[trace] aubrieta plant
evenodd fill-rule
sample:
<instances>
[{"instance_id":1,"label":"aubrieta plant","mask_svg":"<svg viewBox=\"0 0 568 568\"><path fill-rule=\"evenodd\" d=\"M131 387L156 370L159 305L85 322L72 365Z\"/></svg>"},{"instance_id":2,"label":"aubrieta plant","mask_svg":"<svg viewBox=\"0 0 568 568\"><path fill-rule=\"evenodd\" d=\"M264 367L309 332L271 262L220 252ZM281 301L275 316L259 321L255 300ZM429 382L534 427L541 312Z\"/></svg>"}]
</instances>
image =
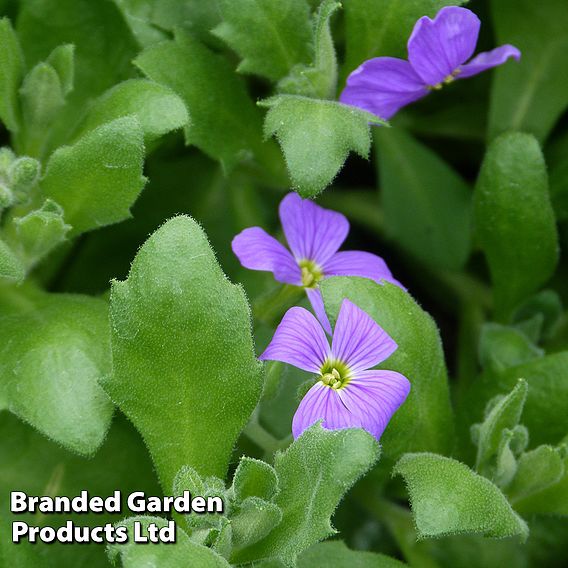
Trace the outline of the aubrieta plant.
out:
<instances>
[{"instance_id":1,"label":"aubrieta plant","mask_svg":"<svg viewBox=\"0 0 568 568\"><path fill-rule=\"evenodd\" d=\"M121 567L192 568L502 568L564 567L568 562L568 267L563 252L568 246L568 19L565 0L41 0L0 0L0 568ZM224 508L214 514L123 513L17 514L10 511L10 491L23 491L32 496L76 496L86 489L90 496L128 495L221 497ZM141 527L177 525L175 544L11 542L14 521L37 527Z\"/></svg>"}]
</instances>

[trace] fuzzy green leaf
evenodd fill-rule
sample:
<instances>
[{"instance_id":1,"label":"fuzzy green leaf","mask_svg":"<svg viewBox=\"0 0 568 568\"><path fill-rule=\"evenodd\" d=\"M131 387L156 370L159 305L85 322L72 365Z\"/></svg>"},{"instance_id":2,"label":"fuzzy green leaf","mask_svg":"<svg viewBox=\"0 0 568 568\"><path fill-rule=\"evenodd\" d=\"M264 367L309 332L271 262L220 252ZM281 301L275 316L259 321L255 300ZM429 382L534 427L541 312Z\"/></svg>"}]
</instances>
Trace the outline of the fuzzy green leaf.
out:
<instances>
[{"instance_id":1,"label":"fuzzy green leaf","mask_svg":"<svg viewBox=\"0 0 568 568\"><path fill-rule=\"evenodd\" d=\"M261 136L261 122L260 115L246 92L244 84L224 58L214 53L191 37L177 33L175 40L165 42L149 47L136 58L135 63L147 77L174 90L185 102L192 120L191 127L186 129L186 143L194 145L229 169L240 160L257 150Z\"/></svg>"},{"instance_id":2,"label":"fuzzy green leaf","mask_svg":"<svg viewBox=\"0 0 568 568\"><path fill-rule=\"evenodd\" d=\"M479 343L479 357L482 367L498 372L510 367L525 363L536 358L541 357L544 353L541 349L535 346L524 333L515 328L493 323L488 323L482 326Z\"/></svg>"},{"instance_id":3,"label":"fuzzy green leaf","mask_svg":"<svg viewBox=\"0 0 568 568\"><path fill-rule=\"evenodd\" d=\"M281 80L278 85L278 89L283 93L307 96L315 98L331 99L335 97L337 86L337 61L334 43L330 27L330 20L334 13L341 7L340 3L334 0L323 0L315 18L314 35L314 52L313 61L311 65L300 64L294 67L290 75Z\"/></svg>"},{"instance_id":4,"label":"fuzzy green leaf","mask_svg":"<svg viewBox=\"0 0 568 568\"><path fill-rule=\"evenodd\" d=\"M18 39L11 25L10 21L5 17L0 20L0 119L5 125L7 129L13 132L17 131L19 127L18 91L24 72L24 62L22 53Z\"/></svg>"},{"instance_id":5,"label":"fuzzy green leaf","mask_svg":"<svg viewBox=\"0 0 568 568\"><path fill-rule=\"evenodd\" d=\"M524 540L528 535L528 526L513 510L500 490L488 480L469 469L465 464L450 458L434 454L405 454L395 466L393 473L403 475L409 491L414 519L420 537L429 538L452 534L477 533L496 538L518 535Z\"/></svg>"},{"instance_id":6,"label":"fuzzy green leaf","mask_svg":"<svg viewBox=\"0 0 568 568\"><path fill-rule=\"evenodd\" d=\"M550 202L546 166L538 143L530 134L511 133L500 136L489 146L482 167L475 192L475 220L478 236L488 262L495 290L495 296L498 312L502 318L508 316L513 308L548 280L555 268L558 258L558 239L554 215Z\"/></svg>"},{"instance_id":7,"label":"fuzzy green leaf","mask_svg":"<svg viewBox=\"0 0 568 568\"><path fill-rule=\"evenodd\" d=\"M14 282L21 282L25 276L25 267L22 262L10 247L9 245L2 240L0 240L0 279L3 279Z\"/></svg>"},{"instance_id":8,"label":"fuzzy green leaf","mask_svg":"<svg viewBox=\"0 0 568 568\"><path fill-rule=\"evenodd\" d=\"M564 461L560 451L552 446L542 445L529 452L522 455L518 462L517 472L512 482L507 489L507 493L512 503L517 507L517 504L525 498L541 491L561 481L565 473ZM520 507L522 510L522 503Z\"/></svg>"},{"instance_id":9,"label":"fuzzy green leaf","mask_svg":"<svg viewBox=\"0 0 568 568\"><path fill-rule=\"evenodd\" d=\"M3 387L10 410L51 438L71 450L84 455L92 454L102 443L111 421L113 406L97 381L110 372L110 351L107 303L101 300L80 295L58 295L35 292L21 302L25 307L22 311L8 314L0 318L0 356Z\"/></svg>"},{"instance_id":10,"label":"fuzzy green leaf","mask_svg":"<svg viewBox=\"0 0 568 568\"><path fill-rule=\"evenodd\" d=\"M61 73L61 66L53 61L53 51L63 45L74 44L74 88L67 98L67 105L50 130L45 146L44 156L50 155L53 149L70 142L70 136L84 115L86 105L117 82L133 76L132 60L138 51L138 46L118 8L111 0L94 1L90 0L33 0L22 3L18 14L17 29L27 63L32 66L49 58L49 63L57 70L64 90L68 84L69 76Z\"/></svg>"},{"instance_id":11,"label":"fuzzy green leaf","mask_svg":"<svg viewBox=\"0 0 568 568\"><path fill-rule=\"evenodd\" d=\"M407 54L406 46L414 25L419 18L425 15L432 17L444 6L465 4L467 0L462 1L458 0L343 0L346 17L346 51L345 76L366 60L378 56L390 56L406 58Z\"/></svg>"},{"instance_id":12,"label":"fuzzy green leaf","mask_svg":"<svg viewBox=\"0 0 568 568\"><path fill-rule=\"evenodd\" d=\"M502 435L504 429L511 429L518 425L527 395L528 387L526 381L520 379L511 392L507 395L489 403L490 410L488 410L484 421L478 425L476 435L476 442L478 449L476 463L476 469L480 471L484 470L489 460L496 455L499 447Z\"/></svg>"},{"instance_id":13,"label":"fuzzy green leaf","mask_svg":"<svg viewBox=\"0 0 568 568\"><path fill-rule=\"evenodd\" d=\"M231 516L231 521L233 541L236 550L237 549L252 545L267 536L274 528L278 526L282 519L282 511L278 505L253 496L246 499L241 503L237 512Z\"/></svg>"},{"instance_id":14,"label":"fuzzy green leaf","mask_svg":"<svg viewBox=\"0 0 568 568\"><path fill-rule=\"evenodd\" d=\"M242 60L237 69L239 72L256 74L275 81L287 75L296 64L309 61L311 33L310 11L306 0L280 0L276 3L272 0L218 0L223 22L212 32L227 43L232 49L238 53Z\"/></svg>"},{"instance_id":15,"label":"fuzzy green leaf","mask_svg":"<svg viewBox=\"0 0 568 568\"><path fill-rule=\"evenodd\" d=\"M119 558L124 568L156 567L185 568L189 566L189 561L192 568L230 568L228 563L211 549L191 541L187 534L178 527L176 531L176 543L150 543L142 545L133 542L131 538L127 544L108 545L107 550L110 559L114 564ZM140 516L142 517L131 517L114 525L128 527L129 534L133 534L133 525L137 522L142 524L142 534L148 535L147 530L148 525L153 524L160 528L168 526L168 521L161 517Z\"/></svg>"},{"instance_id":16,"label":"fuzzy green leaf","mask_svg":"<svg viewBox=\"0 0 568 568\"><path fill-rule=\"evenodd\" d=\"M448 269L460 269L465 263L470 253L471 227L471 205L472 193L465 181L448 165L433 152L400 129L376 129L375 138L377 145L381 197L385 215L386 229L401 247L429 266Z\"/></svg>"},{"instance_id":17,"label":"fuzzy green leaf","mask_svg":"<svg viewBox=\"0 0 568 568\"><path fill-rule=\"evenodd\" d=\"M192 514L186 514L185 518L187 526L192 529L205 529L222 527L222 522L225 520L230 508L230 501L228 497L224 482L220 479L214 476L206 478L202 478L195 469L185 464L175 476L173 484L173 496L182 496L184 491L189 491L192 496L200 496L206 499L209 497L220 497L224 500L225 506L223 513L213 513L201 515Z\"/></svg>"},{"instance_id":18,"label":"fuzzy green leaf","mask_svg":"<svg viewBox=\"0 0 568 568\"><path fill-rule=\"evenodd\" d=\"M185 0L181 3L180 0L154 0L151 15L151 22L161 29L168 30L172 32L180 28L202 41L211 42L212 38L211 31L219 24L220 20L219 7L217 2L205 2L202 0ZM147 0L142 0L145 4Z\"/></svg>"},{"instance_id":19,"label":"fuzzy green leaf","mask_svg":"<svg viewBox=\"0 0 568 568\"><path fill-rule=\"evenodd\" d=\"M75 46L71 44L65 44L54 49L49 56L46 61L57 73L60 81L62 92L64 96L68 95L74 88L74 79L75 65L74 60Z\"/></svg>"},{"instance_id":20,"label":"fuzzy green leaf","mask_svg":"<svg viewBox=\"0 0 568 568\"><path fill-rule=\"evenodd\" d=\"M568 49L568 12L564 0L543 0L537 3L530 0L491 0L491 8L498 44L510 43L521 49L522 57L519 63L505 65L496 72L491 97L489 133L491 138L510 130L524 131L534 134L539 141L544 141L568 105L568 79L563 71L565 64L565 54Z\"/></svg>"},{"instance_id":21,"label":"fuzzy green leaf","mask_svg":"<svg viewBox=\"0 0 568 568\"><path fill-rule=\"evenodd\" d=\"M293 566L296 556L313 544L335 532L330 523L330 518L342 497L355 481L369 469L378 457L379 448L375 440L367 433L358 429L329 431L316 424L306 431L283 453L276 454L275 468L280 481L280 492L274 501L283 512L281 523L265 538L254 545L236 553L232 560L237 563L259 560L263 558L277 558L289 566Z\"/></svg>"},{"instance_id":22,"label":"fuzzy green leaf","mask_svg":"<svg viewBox=\"0 0 568 568\"><path fill-rule=\"evenodd\" d=\"M453 443L453 422L449 396L446 367L439 332L433 319L414 301L410 295L397 286L387 283L381 285L367 279L359 278L335 277L324 280L321 286L324 300L330 321L334 322L343 299L348 298L373 318L398 343L398 349L381 367L402 373L411 383L411 391L406 401L394 416L381 439L385 456L395 459L408 450L449 452Z\"/></svg>"},{"instance_id":23,"label":"fuzzy green leaf","mask_svg":"<svg viewBox=\"0 0 568 568\"><path fill-rule=\"evenodd\" d=\"M144 79L133 79L120 83L102 95L94 104L90 110L81 129L82 134L121 117L131 115L137 118L144 132L146 144L173 130L189 127L189 116L184 103L177 94L167 87Z\"/></svg>"},{"instance_id":24,"label":"fuzzy green leaf","mask_svg":"<svg viewBox=\"0 0 568 568\"><path fill-rule=\"evenodd\" d=\"M270 465L262 461L244 456L241 459L233 477L233 488L235 497L238 501L255 496L270 501L278 493L278 479L274 468Z\"/></svg>"},{"instance_id":25,"label":"fuzzy green leaf","mask_svg":"<svg viewBox=\"0 0 568 568\"><path fill-rule=\"evenodd\" d=\"M202 230L192 218L182 216L172 219L155 232L138 252L126 282L113 282L111 300L113 374L104 384L111 397L141 432L148 446L164 488L169 491L175 476L182 466L189 465L201 475L224 477L235 441L259 399L262 381L262 368L254 356L249 309L243 290L226 279Z\"/></svg>"},{"instance_id":26,"label":"fuzzy green leaf","mask_svg":"<svg viewBox=\"0 0 568 568\"><path fill-rule=\"evenodd\" d=\"M513 480L511 491L517 490L523 492L519 495L513 493L511 498L516 510L523 514L539 514L568 516L568 458L564 458L563 463L559 464L557 451L550 448L543 450L544 445L527 454L523 469L519 461L518 479ZM562 469L562 474L558 477Z\"/></svg>"},{"instance_id":27,"label":"fuzzy green leaf","mask_svg":"<svg viewBox=\"0 0 568 568\"><path fill-rule=\"evenodd\" d=\"M329 541L314 545L302 554L298 559L297 568L309 568L329 566L335 568L402 568L408 565L400 561L382 554L378 554L367 551L351 550L341 541Z\"/></svg>"},{"instance_id":28,"label":"fuzzy green leaf","mask_svg":"<svg viewBox=\"0 0 568 568\"><path fill-rule=\"evenodd\" d=\"M43 62L36 65L25 77L20 92L22 107L22 129L18 137L18 148L21 153L40 158L44 153L50 127L65 104L65 99L61 82L58 74L54 68L47 63Z\"/></svg>"},{"instance_id":29,"label":"fuzzy green leaf","mask_svg":"<svg viewBox=\"0 0 568 568\"><path fill-rule=\"evenodd\" d=\"M335 178L352 150L364 158L368 157L371 145L369 122L380 123L377 118L361 110L336 102L289 95L280 95L262 102L262 106L269 108L265 121L265 136L275 135L282 148L293 185L303 197L313 197L325 189Z\"/></svg>"},{"instance_id":30,"label":"fuzzy green leaf","mask_svg":"<svg viewBox=\"0 0 568 568\"><path fill-rule=\"evenodd\" d=\"M12 244L12 248L16 251L28 270L64 241L71 227L65 223L62 208L56 203L48 198L40 208L32 211L21 217L12 218L5 228L6 234Z\"/></svg>"},{"instance_id":31,"label":"fuzzy green leaf","mask_svg":"<svg viewBox=\"0 0 568 568\"><path fill-rule=\"evenodd\" d=\"M525 379L529 388L521 422L530 430L531 445L548 444L557 444L568 430L568 415L565 410L568 406L568 352L552 354L506 370L500 373L485 373L476 381L467 394L463 410L459 413L462 420L470 424L482 418L483 407L489 399L501 393L511 391L521 376Z\"/></svg>"},{"instance_id":32,"label":"fuzzy green leaf","mask_svg":"<svg viewBox=\"0 0 568 568\"><path fill-rule=\"evenodd\" d=\"M146 450L139 435L128 421L121 416L116 417L104 443L94 456L84 457L71 453L56 443L51 441L9 412L1 412L0 417L0 454L2 458L2 474L0 478L0 509L4 512L0 517L0 565L4 568L56 568L71 567L108 568L109 564L104 547L97 543L29 543L24 541L18 544L11 543L11 522L22 521L34 526L49 526L57 529L70 520L78 526L102 526L116 522L120 517L111 513L81 513L45 515L34 513L10 514L10 491L23 491L30 495L40 495L77 497L84 489L91 495L106 497L118 489L124 497L134 491L143 491L148 495L159 495L159 487Z\"/></svg>"},{"instance_id":33,"label":"fuzzy green leaf","mask_svg":"<svg viewBox=\"0 0 568 568\"><path fill-rule=\"evenodd\" d=\"M48 162L45 175L41 182L43 194L53 199L63 207L66 221L73 227L72 234L75 235L124 220L130 216L130 209L145 184L145 179L142 174L144 155L143 133L139 123L134 117L123 117L100 127L88 133L71 146L63 147L56 151Z\"/></svg>"}]
</instances>

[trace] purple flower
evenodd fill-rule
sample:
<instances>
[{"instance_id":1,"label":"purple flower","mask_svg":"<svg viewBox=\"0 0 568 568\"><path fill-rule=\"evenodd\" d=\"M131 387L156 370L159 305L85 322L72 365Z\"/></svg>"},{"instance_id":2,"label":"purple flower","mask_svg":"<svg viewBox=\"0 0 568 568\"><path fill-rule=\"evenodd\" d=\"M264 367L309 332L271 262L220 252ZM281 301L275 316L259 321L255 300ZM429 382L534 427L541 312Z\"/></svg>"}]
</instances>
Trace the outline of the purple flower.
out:
<instances>
[{"instance_id":1,"label":"purple flower","mask_svg":"<svg viewBox=\"0 0 568 568\"><path fill-rule=\"evenodd\" d=\"M453 6L442 8L433 20L425 16L418 20L408 41L408 61L391 57L380 57L368 60L349 75L346 86L339 100L346 104L364 109L387 121L401 108L427 95L431 90L440 88L456 79L467 78L502 64L510 58L520 59L521 53L516 47L507 44L480 54L470 60L476 47L480 25L480 19L468 9Z\"/></svg>"},{"instance_id":2,"label":"purple flower","mask_svg":"<svg viewBox=\"0 0 568 568\"><path fill-rule=\"evenodd\" d=\"M361 427L379 439L392 416L405 400L410 390L410 383L404 376L394 371L380 370L369 370L389 357L397 348L396 343L370 316L345 298L342 303L333 334L331 349L322 327L310 312L300 307L291 308L285 315L272 340L259 359L281 361L317 375L317 380L302 400L293 418L292 430L295 438L316 422L323 420L322 427L329 429L337 429Z\"/></svg>"},{"instance_id":3,"label":"purple flower","mask_svg":"<svg viewBox=\"0 0 568 568\"><path fill-rule=\"evenodd\" d=\"M244 267L255 270L271 271L277 281L303 287L317 316L328 333L331 333L331 327L327 318L318 284L323 279L329 276L356 276L369 278L378 282L385 280L401 286L393 277L384 260L378 256L367 252L357 251L349 251L337 252L349 233L349 223L343 214L322 208L309 200L304 200L294 193L289 193L282 201L279 208L280 219L290 251L259 227L246 228L232 240L232 249Z\"/></svg>"}]
</instances>

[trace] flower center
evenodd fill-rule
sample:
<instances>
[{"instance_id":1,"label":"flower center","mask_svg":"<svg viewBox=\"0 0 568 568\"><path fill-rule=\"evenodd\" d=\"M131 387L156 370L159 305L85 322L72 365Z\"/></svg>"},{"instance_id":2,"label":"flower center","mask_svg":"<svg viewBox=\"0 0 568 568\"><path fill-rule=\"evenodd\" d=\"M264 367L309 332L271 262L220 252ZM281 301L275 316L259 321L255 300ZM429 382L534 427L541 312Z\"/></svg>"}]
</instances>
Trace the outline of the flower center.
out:
<instances>
[{"instance_id":1,"label":"flower center","mask_svg":"<svg viewBox=\"0 0 568 568\"><path fill-rule=\"evenodd\" d=\"M323 384L335 390L339 390L345 387L350 382L350 372L346 365L339 361L326 361L320 371L321 375L320 380Z\"/></svg>"},{"instance_id":2,"label":"flower center","mask_svg":"<svg viewBox=\"0 0 568 568\"><path fill-rule=\"evenodd\" d=\"M322 280L323 276L323 272L321 268L314 262L306 259L299 262L299 266L301 270L302 286L306 288L314 288L317 286L318 282Z\"/></svg>"},{"instance_id":3,"label":"flower center","mask_svg":"<svg viewBox=\"0 0 568 568\"><path fill-rule=\"evenodd\" d=\"M462 71L458 68L457 68L441 82L435 85L431 85L427 87L430 90L440 90L445 85L452 83L459 74Z\"/></svg>"}]
</instances>

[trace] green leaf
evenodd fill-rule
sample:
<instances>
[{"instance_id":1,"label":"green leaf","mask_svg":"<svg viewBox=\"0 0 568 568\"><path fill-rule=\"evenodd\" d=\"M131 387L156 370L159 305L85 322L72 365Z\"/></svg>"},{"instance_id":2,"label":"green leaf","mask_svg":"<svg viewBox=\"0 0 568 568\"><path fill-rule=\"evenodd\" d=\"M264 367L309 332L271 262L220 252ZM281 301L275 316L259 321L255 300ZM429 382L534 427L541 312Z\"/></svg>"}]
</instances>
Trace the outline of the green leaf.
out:
<instances>
[{"instance_id":1,"label":"green leaf","mask_svg":"<svg viewBox=\"0 0 568 568\"><path fill-rule=\"evenodd\" d=\"M557 457L553 456L549 450L545 451L540 450L541 446L533 451L531 457L527 458L526 467L522 471L519 462L519 485L513 485L512 490L516 489L527 492L517 498L516 494L512 494L512 501L516 510L525 515L536 514L568 516L568 458L563 458L563 474L557 482L549 483L556 479L560 470ZM528 491L535 491L529 495ZM540 463L535 463L538 458Z\"/></svg>"},{"instance_id":2,"label":"green leaf","mask_svg":"<svg viewBox=\"0 0 568 568\"><path fill-rule=\"evenodd\" d=\"M518 325L536 317L542 321L542 325L541 334L544 339L548 339L553 335L561 321L563 310L562 301L558 293L552 290L544 290L530 298L515 311L513 318Z\"/></svg>"},{"instance_id":3,"label":"green leaf","mask_svg":"<svg viewBox=\"0 0 568 568\"><path fill-rule=\"evenodd\" d=\"M486 470L489 462L497 453L501 440L502 434L504 429L512 429L519 424L520 419L527 396L528 386L525 380L519 379L512 391L507 395L489 403L483 423L477 425L475 437L478 448L476 463L476 470L482 472Z\"/></svg>"},{"instance_id":4,"label":"green leaf","mask_svg":"<svg viewBox=\"0 0 568 568\"><path fill-rule=\"evenodd\" d=\"M124 117L99 127L81 138L73 145L58 149L49 160L45 175L41 182L41 188L45 196L50 197L62 206L65 212L65 220L74 227L71 234L75 235L124 220L130 216L130 209L145 184L145 179L142 174L144 155L143 132L135 117Z\"/></svg>"},{"instance_id":5,"label":"green leaf","mask_svg":"<svg viewBox=\"0 0 568 568\"><path fill-rule=\"evenodd\" d=\"M225 487L224 481L216 477L212 476L204 479L191 466L184 465L176 475L173 482L173 496L182 496L184 491L189 491L192 496L211 497L221 497L224 501L225 507L223 513L215 513L200 515L191 513L184 516L187 526L192 529L208 529L212 528L219 529L229 513L231 508L231 501Z\"/></svg>"},{"instance_id":6,"label":"green leaf","mask_svg":"<svg viewBox=\"0 0 568 568\"><path fill-rule=\"evenodd\" d=\"M136 255L127 281L113 282L111 300L113 374L104 384L113 399L141 432L150 450L163 486L167 491L171 488L174 477L182 466L189 465L201 475L224 477L235 441L260 398L263 370L255 357L250 325L250 312L243 290L226 279L202 230L192 218L181 216L169 221L154 233Z\"/></svg>"},{"instance_id":7,"label":"green leaf","mask_svg":"<svg viewBox=\"0 0 568 568\"><path fill-rule=\"evenodd\" d=\"M280 0L276 3L272 0L218 0L223 22L212 32L224 41L243 59L237 68L239 72L256 74L275 81L287 75L297 63L305 63L309 61L311 36L310 11L306 0Z\"/></svg>"},{"instance_id":8,"label":"green leaf","mask_svg":"<svg viewBox=\"0 0 568 568\"><path fill-rule=\"evenodd\" d=\"M203 2L203 0L185 0L181 2L178 0L154 0L154 5L152 10L151 19L154 24L160 28L173 32L181 27L186 32L202 41L211 42L212 38L211 32L220 21L219 7L217 2Z\"/></svg>"},{"instance_id":9,"label":"green leaf","mask_svg":"<svg viewBox=\"0 0 568 568\"><path fill-rule=\"evenodd\" d=\"M18 142L17 146L20 153L39 158L43 155L49 134L49 128L55 120L65 103L65 99L59 75L53 67L47 63L43 62L36 65L25 77L20 92L22 110L23 128L18 137Z\"/></svg>"},{"instance_id":10,"label":"green leaf","mask_svg":"<svg viewBox=\"0 0 568 568\"><path fill-rule=\"evenodd\" d=\"M565 473L564 461L559 450L551 446L542 445L529 452L523 454L518 461L517 473L507 489L507 493L511 502L516 507L519 502L525 498L541 491L561 481Z\"/></svg>"},{"instance_id":11,"label":"green leaf","mask_svg":"<svg viewBox=\"0 0 568 568\"><path fill-rule=\"evenodd\" d=\"M192 568L230 568L228 563L211 549L191 541L188 535L178 527L176 531L176 543L160 543L136 544L130 539L128 543L109 545L107 551L111 562L115 563L120 558L123 568L139 568L143 566L154 567L187 568L190 561ZM133 523L142 523L142 534L147 534L147 525L154 524L160 528L168 526L168 521L161 517L140 516L142 517L131 517L114 525L117 526L127 526L129 534L133 534Z\"/></svg>"},{"instance_id":12,"label":"green leaf","mask_svg":"<svg viewBox=\"0 0 568 568\"><path fill-rule=\"evenodd\" d=\"M368 279L359 278L333 277L322 282L321 287L327 312L331 322L335 321L342 301L346 297L369 314L397 343L398 349L381 367L397 371L406 376L411 383L411 391L406 401L394 416L381 439L384 455L394 460L407 451L428 451L449 452L453 444L453 417L449 398L447 374L439 332L433 319L414 301L410 295L397 286L387 283L380 285Z\"/></svg>"},{"instance_id":13,"label":"green leaf","mask_svg":"<svg viewBox=\"0 0 568 568\"><path fill-rule=\"evenodd\" d=\"M346 51L345 76L366 60L378 56L390 56L406 58L407 54L406 45L416 21L421 17L425 15L432 17L444 6L464 4L468 1L450 0L344 0L346 24Z\"/></svg>"},{"instance_id":14,"label":"green leaf","mask_svg":"<svg viewBox=\"0 0 568 568\"><path fill-rule=\"evenodd\" d=\"M23 156L14 160L10 165L7 172L7 176L9 179L9 184L14 193L15 200L22 203L28 201L31 191L35 186L39 178L41 170L41 165L39 161L27 156Z\"/></svg>"},{"instance_id":15,"label":"green leaf","mask_svg":"<svg viewBox=\"0 0 568 568\"><path fill-rule=\"evenodd\" d=\"M246 92L244 84L224 58L215 54L203 45L190 37L177 32L176 39L149 47L136 58L135 63L147 77L172 89L185 101L192 120L191 127L186 129L186 143L195 145L211 157L220 161L226 169L231 169L239 160L257 150L261 136L261 122L260 115Z\"/></svg>"},{"instance_id":16,"label":"green leaf","mask_svg":"<svg viewBox=\"0 0 568 568\"><path fill-rule=\"evenodd\" d=\"M492 138L510 129L532 133L540 142L544 141L568 105L568 80L563 72L565 54L568 49L568 13L564 0L544 0L537 4L529 0L492 0L491 8L498 44L510 43L521 49L522 57L519 63L506 65L496 71L491 97L489 134Z\"/></svg>"},{"instance_id":17,"label":"green leaf","mask_svg":"<svg viewBox=\"0 0 568 568\"><path fill-rule=\"evenodd\" d=\"M265 462L244 456L240 461L233 478L233 487L235 498L239 501L255 496L263 499L269 501L278 493L278 479L274 468Z\"/></svg>"},{"instance_id":18,"label":"green leaf","mask_svg":"<svg viewBox=\"0 0 568 568\"><path fill-rule=\"evenodd\" d=\"M0 355L2 380L10 410L48 436L71 450L84 455L92 454L101 444L107 432L113 412L113 405L97 382L111 370L107 303L101 300L84 296L35 292L22 298L20 311L8 314L0 318Z\"/></svg>"},{"instance_id":19,"label":"green leaf","mask_svg":"<svg viewBox=\"0 0 568 568\"><path fill-rule=\"evenodd\" d=\"M21 282L25 276L25 268L21 261L11 248L2 240L0 240L0 279L3 279L14 282Z\"/></svg>"},{"instance_id":20,"label":"green leaf","mask_svg":"<svg viewBox=\"0 0 568 568\"><path fill-rule=\"evenodd\" d=\"M333 14L341 7L340 3L334 0L323 0L315 18L314 35L314 52L313 61L310 65L300 64L294 67L290 75L282 79L278 85L278 90L284 93L307 96L315 98L330 99L335 98L337 86L337 61L334 43L330 27L330 21Z\"/></svg>"},{"instance_id":21,"label":"green leaf","mask_svg":"<svg viewBox=\"0 0 568 568\"><path fill-rule=\"evenodd\" d=\"M212 547L215 552L224 558L229 560L233 547L233 527L231 523L228 519L224 518L222 520L220 529L215 529L211 532L216 534Z\"/></svg>"},{"instance_id":22,"label":"green leaf","mask_svg":"<svg viewBox=\"0 0 568 568\"><path fill-rule=\"evenodd\" d=\"M233 563L249 562L267 558L277 558L289 566L294 564L296 556L311 545L335 532L330 523L330 518L342 497L355 481L371 467L377 458L379 450L376 442L369 434L359 429L329 431L316 424L306 431L283 453L276 454L275 467L280 483L280 491L275 500L283 514L281 523L266 537L254 545L236 553L232 559Z\"/></svg>"},{"instance_id":23,"label":"green leaf","mask_svg":"<svg viewBox=\"0 0 568 568\"><path fill-rule=\"evenodd\" d=\"M529 134L510 133L500 136L488 148L475 190L475 221L479 239L486 256L495 290L495 301L501 318L507 317L513 308L547 281L554 271L558 258L557 230L548 192L548 183L545 163L538 142Z\"/></svg>"},{"instance_id":24,"label":"green leaf","mask_svg":"<svg viewBox=\"0 0 568 568\"><path fill-rule=\"evenodd\" d=\"M316 544L299 556L297 564L298 568L309 568L329 566L335 568L402 568L407 565L400 561L381 554L365 551L351 550L341 541L329 541Z\"/></svg>"},{"instance_id":25,"label":"green leaf","mask_svg":"<svg viewBox=\"0 0 568 568\"><path fill-rule=\"evenodd\" d=\"M415 140L401 129L375 129L375 139L377 146L381 198L384 210L386 229L397 244L428 266L446 269L460 269L469 257L471 234L471 205L472 193L465 181L448 165L432 151Z\"/></svg>"},{"instance_id":26,"label":"green leaf","mask_svg":"<svg viewBox=\"0 0 568 568\"><path fill-rule=\"evenodd\" d=\"M19 126L18 90L24 73L24 62L22 53L18 39L11 25L10 21L5 17L0 20L0 119L11 132L18 132Z\"/></svg>"},{"instance_id":27,"label":"green leaf","mask_svg":"<svg viewBox=\"0 0 568 568\"><path fill-rule=\"evenodd\" d=\"M514 328L493 323L488 323L483 325L480 336L479 345L479 354L480 362L483 368L488 368L493 371L499 372L510 367L525 363L536 358L543 356L544 352L533 344L524 333Z\"/></svg>"},{"instance_id":28,"label":"green leaf","mask_svg":"<svg viewBox=\"0 0 568 568\"><path fill-rule=\"evenodd\" d=\"M146 144L171 131L183 128L189 128L189 116L183 101L169 88L145 79L133 79L118 84L100 97L91 108L80 130L82 135L106 123L124 116L135 116L139 122L144 132Z\"/></svg>"},{"instance_id":29,"label":"green leaf","mask_svg":"<svg viewBox=\"0 0 568 568\"><path fill-rule=\"evenodd\" d=\"M275 135L282 148L293 185L303 197L313 197L325 189L333 180L342 167L350 152L354 151L362 157L367 159L371 144L369 123L381 123L376 117L358 109L333 101L319 100L296 96L282 95L263 101L261 105L269 108L265 121L265 136Z\"/></svg>"},{"instance_id":30,"label":"green leaf","mask_svg":"<svg viewBox=\"0 0 568 568\"><path fill-rule=\"evenodd\" d=\"M557 444L565 435L568 430L568 417L566 411L568 404L568 351L546 356L506 370L501 373L484 373L474 384L467 394L465 405L458 415L465 422L470 424L480 419L483 407L489 399L501 393L510 391L517 383L519 377L524 377L529 387L522 422L530 430L531 445L550 444Z\"/></svg>"},{"instance_id":31,"label":"green leaf","mask_svg":"<svg viewBox=\"0 0 568 568\"><path fill-rule=\"evenodd\" d=\"M245 499L240 505L237 513L231 516L231 522L234 547L237 549L252 545L264 538L276 527L278 526L282 519L282 511L278 505L253 496Z\"/></svg>"},{"instance_id":32,"label":"green leaf","mask_svg":"<svg viewBox=\"0 0 568 568\"><path fill-rule=\"evenodd\" d=\"M556 216L559 221L568 219L568 162L565 158L568 152L568 131L556 138L546 147L546 160L549 170L550 193Z\"/></svg>"},{"instance_id":33,"label":"green leaf","mask_svg":"<svg viewBox=\"0 0 568 568\"><path fill-rule=\"evenodd\" d=\"M488 480L469 469L465 464L450 458L433 454L405 454L395 466L393 473L403 475L409 491L413 514L420 538L429 538L452 534L481 533L486 536L498 538L519 535L524 541L528 535L528 526L513 510L500 490Z\"/></svg>"},{"instance_id":34,"label":"green leaf","mask_svg":"<svg viewBox=\"0 0 568 568\"><path fill-rule=\"evenodd\" d=\"M17 30L27 62L32 66L53 56L53 51L64 43L75 45L74 57L75 65L74 88L68 99L67 107L50 130L45 150L45 156L51 154L52 150L70 141L70 136L82 118L87 104L116 83L133 75L132 60L138 51L138 46L121 13L114 3L108 0L93 2L89 0L35 0L22 2L17 21ZM68 84L69 76L60 75L62 86ZM60 73L61 68L51 61L52 66Z\"/></svg>"},{"instance_id":35,"label":"green leaf","mask_svg":"<svg viewBox=\"0 0 568 568\"><path fill-rule=\"evenodd\" d=\"M16 251L28 270L64 241L71 227L64 222L62 207L48 198L40 208L32 211L23 216L12 218L5 228L6 234L12 247Z\"/></svg>"},{"instance_id":36,"label":"green leaf","mask_svg":"<svg viewBox=\"0 0 568 568\"><path fill-rule=\"evenodd\" d=\"M94 457L82 457L69 452L56 443L49 440L9 412L1 412L0 417L0 454L2 458L2 474L0 478L0 508L3 512L0 518L0 564L7 568L60 568L64 567L85 568L105 568L109 566L104 547L96 543L25 543L15 544L11 542L11 522L23 521L33 526L42 527L48 525L57 529L70 520L78 526L94 527L116 522L120 517L111 513L81 513L45 515L32 513L20 514L10 514L10 491L25 491L28 495L67 496L71 498L78 496L82 490L87 490L90 496L108 497L118 490L125 496L134 491L143 491L148 495L159 495L159 487L146 450L138 434L128 421L119 415L115 419L104 443Z\"/></svg>"},{"instance_id":37,"label":"green leaf","mask_svg":"<svg viewBox=\"0 0 568 568\"><path fill-rule=\"evenodd\" d=\"M57 72L60 82L63 95L66 96L74 89L74 80L75 66L74 62L75 46L71 44L67 44L56 47L51 53L45 62L52 67Z\"/></svg>"}]
</instances>

